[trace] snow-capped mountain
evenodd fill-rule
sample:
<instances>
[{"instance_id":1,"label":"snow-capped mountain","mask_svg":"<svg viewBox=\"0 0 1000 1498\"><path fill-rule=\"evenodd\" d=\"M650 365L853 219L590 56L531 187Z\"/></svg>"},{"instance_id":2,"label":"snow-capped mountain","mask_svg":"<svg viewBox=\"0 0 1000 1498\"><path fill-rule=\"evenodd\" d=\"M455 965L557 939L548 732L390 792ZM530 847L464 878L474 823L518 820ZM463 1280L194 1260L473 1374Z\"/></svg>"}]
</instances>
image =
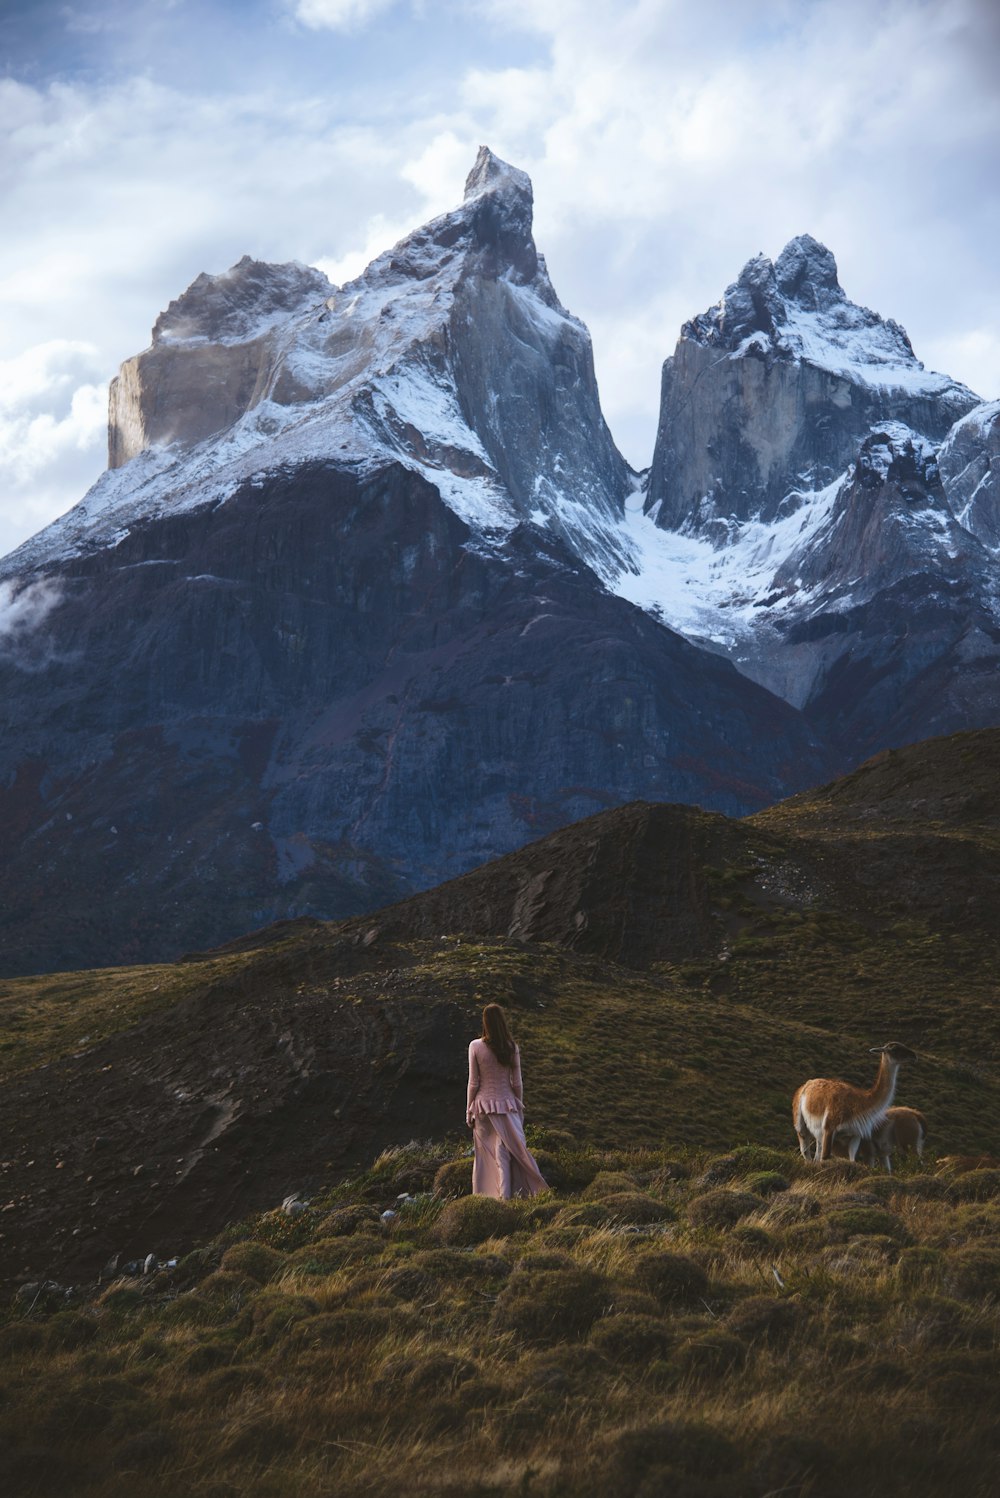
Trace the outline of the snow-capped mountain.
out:
<instances>
[{"instance_id":1,"label":"snow-capped mountain","mask_svg":"<svg viewBox=\"0 0 1000 1498\"><path fill-rule=\"evenodd\" d=\"M582 557L612 571L627 555L618 520L629 473L601 417L589 333L559 302L532 237L531 180L483 147L468 178L463 205L416 231L377 259L353 282L335 289L321 272L296 264L267 265L245 258L220 276L201 275L155 322L150 349L125 362L109 396L109 470L76 508L0 565L7 574L110 544L130 528L156 517L219 503L245 482L304 462L334 460L365 473L395 460L432 482L453 511L483 537L501 538L523 521L544 525Z\"/></svg>"},{"instance_id":2,"label":"snow-capped mountain","mask_svg":"<svg viewBox=\"0 0 1000 1498\"><path fill-rule=\"evenodd\" d=\"M123 365L109 398L109 469L75 509L0 562L0 684L6 711L0 758L0 971L171 956L284 915L349 915L435 883L599 808L632 799L692 801L737 814L824 779L887 745L1000 721L1000 408L919 364L903 328L847 300L831 252L807 236L748 264L717 305L685 325L664 370L659 435L648 475L630 471L602 419L587 328L560 304L533 240L530 180L483 148L458 208L412 233L342 288L312 268L241 260L223 275L202 275L156 320L150 347Z\"/></svg>"},{"instance_id":3,"label":"snow-capped mountain","mask_svg":"<svg viewBox=\"0 0 1000 1498\"><path fill-rule=\"evenodd\" d=\"M617 580L617 590L686 635L724 653L747 674L799 707L850 763L887 743L996 722L1000 716L1000 600L995 576L1000 526L998 403L984 404L964 386L923 368L901 326L849 301L839 284L834 257L825 247L806 235L792 241L774 263L762 256L750 261L716 306L684 325L675 353L664 364L659 432L647 486L625 503L636 560Z\"/></svg>"},{"instance_id":4,"label":"snow-capped mountain","mask_svg":"<svg viewBox=\"0 0 1000 1498\"><path fill-rule=\"evenodd\" d=\"M646 506L665 529L682 528L723 541L731 522L775 519L800 495L820 491L844 472L875 423L900 420L931 440L942 441L955 421L977 404L976 395L946 377L925 371L901 326L849 301L840 286L833 254L808 235L790 241L774 264L762 255L750 261L717 304L684 326L675 353L664 365L659 429L650 474Z\"/></svg>"},{"instance_id":5,"label":"snow-capped mountain","mask_svg":"<svg viewBox=\"0 0 1000 1498\"><path fill-rule=\"evenodd\" d=\"M331 288L316 270L241 261L223 276L201 276L157 321L150 348L125 364L111 394L110 469L76 509L0 563L10 627L0 641L5 732L0 754L0 970L19 971L177 955L282 916L352 914L437 882L599 808L634 799L692 801L738 813L829 776L836 764L802 714L612 591L637 573L642 528L641 497L601 418L587 330L560 305L532 240L529 179L483 150L459 208L410 235L347 287Z\"/></svg>"}]
</instances>

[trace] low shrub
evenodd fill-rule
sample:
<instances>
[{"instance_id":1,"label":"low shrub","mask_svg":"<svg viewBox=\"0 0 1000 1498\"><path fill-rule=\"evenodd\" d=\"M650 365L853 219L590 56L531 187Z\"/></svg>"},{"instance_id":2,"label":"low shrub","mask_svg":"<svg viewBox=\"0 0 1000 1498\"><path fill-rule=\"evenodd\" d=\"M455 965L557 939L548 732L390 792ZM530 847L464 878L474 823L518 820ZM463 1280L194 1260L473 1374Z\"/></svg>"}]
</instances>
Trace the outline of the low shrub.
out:
<instances>
[{"instance_id":1,"label":"low shrub","mask_svg":"<svg viewBox=\"0 0 1000 1498\"><path fill-rule=\"evenodd\" d=\"M696 1226L723 1230L731 1227L748 1215L764 1209L767 1204L762 1197L748 1191L742 1191L721 1189L708 1192L694 1199L689 1205L688 1214L690 1221Z\"/></svg>"},{"instance_id":2,"label":"low shrub","mask_svg":"<svg viewBox=\"0 0 1000 1498\"><path fill-rule=\"evenodd\" d=\"M741 1166L740 1158L734 1153L713 1157L705 1165L696 1179L696 1186L701 1189L708 1189L729 1183L742 1173L746 1167Z\"/></svg>"},{"instance_id":3,"label":"low shrub","mask_svg":"<svg viewBox=\"0 0 1000 1498\"><path fill-rule=\"evenodd\" d=\"M439 1293L440 1285L438 1279L421 1268L411 1264L407 1264L391 1270L384 1275L381 1282L384 1292L395 1299L405 1301L415 1301L426 1300Z\"/></svg>"},{"instance_id":4,"label":"low shrub","mask_svg":"<svg viewBox=\"0 0 1000 1498\"><path fill-rule=\"evenodd\" d=\"M623 1193L631 1193L636 1191L637 1185L635 1178L622 1172L599 1171L582 1194L585 1200L599 1200L606 1197Z\"/></svg>"},{"instance_id":5,"label":"low shrub","mask_svg":"<svg viewBox=\"0 0 1000 1498\"><path fill-rule=\"evenodd\" d=\"M912 1236L903 1221L895 1214L878 1207L858 1206L831 1209L825 1221L826 1235L831 1242L844 1242L855 1235L877 1235L894 1239L898 1243L912 1243Z\"/></svg>"},{"instance_id":6,"label":"low shrub","mask_svg":"<svg viewBox=\"0 0 1000 1498\"><path fill-rule=\"evenodd\" d=\"M665 1357L674 1341L669 1324L660 1317L626 1312L603 1317L591 1327L589 1342L614 1363L636 1364L636 1371L641 1371L642 1365L655 1358Z\"/></svg>"},{"instance_id":7,"label":"low shrub","mask_svg":"<svg viewBox=\"0 0 1000 1498\"><path fill-rule=\"evenodd\" d=\"M864 1181L870 1173L869 1168L857 1161L837 1158L830 1158L813 1167L810 1177L820 1188Z\"/></svg>"},{"instance_id":8,"label":"low shrub","mask_svg":"<svg viewBox=\"0 0 1000 1498\"><path fill-rule=\"evenodd\" d=\"M816 1492L819 1474L830 1473L836 1463L835 1454L829 1447L805 1434L779 1431L767 1437L756 1450L749 1474L752 1493L797 1495Z\"/></svg>"},{"instance_id":9,"label":"low shrub","mask_svg":"<svg viewBox=\"0 0 1000 1498\"><path fill-rule=\"evenodd\" d=\"M959 1249L946 1255L942 1279L943 1287L946 1293L964 1301L1000 1296L1000 1248L982 1247L977 1246Z\"/></svg>"},{"instance_id":10,"label":"low shrub","mask_svg":"<svg viewBox=\"0 0 1000 1498\"><path fill-rule=\"evenodd\" d=\"M655 1296L659 1304L674 1307L699 1302L708 1290L708 1279L703 1269L691 1259L683 1255L667 1252L641 1254L636 1258L632 1270L632 1280L637 1287Z\"/></svg>"},{"instance_id":11,"label":"low shrub","mask_svg":"<svg viewBox=\"0 0 1000 1498\"><path fill-rule=\"evenodd\" d=\"M375 1375L374 1384L377 1389L418 1394L449 1392L479 1374L478 1366L471 1360L439 1350L406 1356L393 1356L386 1359Z\"/></svg>"},{"instance_id":12,"label":"low shrub","mask_svg":"<svg viewBox=\"0 0 1000 1498\"><path fill-rule=\"evenodd\" d=\"M41 1347L45 1336L44 1326L35 1320L14 1320L4 1326L0 1326L0 1357L19 1357Z\"/></svg>"},{"instance_id":13,"label":"low shrub","mask_svg":"<svg viewBox=\"0 0 1000 1498\"><path fill-rule=\"evenodd\" d=\"M383 1246L378 1238L359 1235L354 1237L320 1238L292 1252L286 1259L286 1267L311 1275L330 1275L347 1266L359 1264L379 1254Z\"/></svg>"},{"instance_id":14,"label":"low shrub","mask_svg":"<svg viewBox=\"0 0 1000 1498\"><path fill-rule=\"evenodd\" d=\"M127 1436L115 1450L112 1465L115 1471L121 1474L162 1468L176 1456L178 1449L177 1438L168 1430L152 1427Z\"/></svg>"},{"instance_id":15,"label":"low shrub","mask_svg":"<svg viewBox=\"0 0 1000 1498\"><path fill-rule=\"evenodd\" d=\"M260 1388L269 1382L269 1372L262 1367L250 1364L240 1364L220 1367L205 1375L199 1386L199 1391L207 1401L222 1402L242 1395L245 1391Z\"/></svg>"},{"instance_id":16,"label":"low shrub","mask_svg":"<svg viewBox=\"0 0 1000 1498\"><path fill-rule=\"evenodd\" d=\"M717 1430L703 1423L672 1422L610 1434L590 1457L588 1490L611 1498L648 1498L667 1493L683 1494L685 1498L731 1498L732 1492L741 1490L738 1475L742 1467L733 1444Z\"/></svg>"},{"instance_id":17,"label":"low shrub","mask_svg":"<svg viewBox=\"0 0 1000 1498\"><path fill-rule=\"evenodd\" d=\"M576 1210L578 1214L576 1221L586 1212L588 1226L595 1226L624 1224L642 1226L675 1221L677 1214L672 1207L645 1194L634 1190L626 1192L616 1192L604 1196L598 1201L586 1203ZM560 1213L559 1222L566 1220L564 1214Z\"/></svg>"},{"instance_id":18,"label":"low shrub","mask_svg":"<svg viewBox=\"0 0 1000 1498\"><path fill-rule=\"evenodd\" d=\"M606 1283L602 1277L588 1269L574 1268L531 1272L512 1276L497 1300L491 1323L493 1330L513 1332L525 1341L542 1345L583 1338L610 1301Z\"/></svg>"},{"instance_id":19,"label":"low shrub","mask_svg":"<svg viewBox=\"0 0 1000 1498\"><path fill-rule=\"evenodd\" d=\"M958 1201L985 1201L1000 1195L1000 1169L980 1168L956 1176L949 1185L948 1194L951 1199Z\"/></svg>"},{"instance_id":20,"label":"low shrub","mask_svg":"<svg viewBox=\"0 0 1000 1498\"><path fill-rule=\"evenodd\" d=\"M962 1303L951 1296L933 1293L913 1293L900 1308L897 1335L903 1345L923 1354L932 1349L968 1344L970 1331L968 1310Z\"/></svg>"},{"instance_id":21,"label":"low shrub","mask_svg":"<svg viewBox=\"0 0 1000 1498\"><path fill-rule=\"evenodd\" d=\"M280 1340L294 1323L317 1315L320 1305L309 1296L266 1292L258 1297L252 1308L252 1328L254 1336L266 1344L271 1344Z\"/></svg>"},{"instance_id":22,"label":"low shrub","mask_svg":"<svg viewBox=\"0 0 1000 1498\"><path fill-rule=\"evenodd\" d=\"M806 1193L790 1189L788 1193L782 1193L768 1203L767 1222L776 1225L787 1225L808 1221L819 1216L823 1210L823 1205L816 1197Z\"/></svg>"},{"instance_id":23,"label":"low shrub","mask_svg":"<svg viewBox=\"0 0 1000 1498\"><path fill-rule=\"evenodd\" d=\"M587 1201L562 1207L553 1221L557 1229L569 1229L582 1231L587 1228L606 1226L611 1219L603 1201Z\"/></svg>"},{"instance_id":24,"label":"low shrub","mask_svg":"<svg viewBox=\"0 0 1000 1498\"><path fill-rule=\"evenodd\" d=\"M438 1168L433 1181L433 1189L436 1195L448 1198L470 1195L472 1191L472 1172L473 1162L469 1157L448 1162Z\"/></svg>"},{"instance_id":25,"label":"low shrub","mask_svg":"<svg viewBox=\"0 0 1000 1498\"><path fill-rule=\"evenodd\" d=\"M204 1300L226 1301L242 1304L247 1297L253 1295L261 1286L247 1274L233 1270L218 1269L202 1280L195 1291L190 1293Z\"/></svg>"},{"instance_id":26,"label":"low shrub","mask_svg":"<svg viewBox=\"0 0 1000 1498\"><path fill-rule=\"evenodd\" d=\"M338 1237L367 1232L371 1233L379 1231L381 1226L381 1215L376 1207L365 1204L353 1204L335 1209L325 1216L317 1226L316 1237Z\"/></svg>"},{"instance_id":27,"label":"low shrub","mask_svg":"<svg viewBox=\"0 0 1000 1498\"><path fill-rule=\"evenodd\" d=\"M728 1331L746 1343L764 1343L771 1346L784 1346L806 1318L803 1308L794 1300L763 1296L752 1296L736 1305L725 1319Z\"/></svg>"},{"instance_id":28,"label":"low shrub","mask_svg":"<svg viewBox=\"0 0 1000 1498\"><path fill-rule=\"evenodd\" d=\"M579 1144L577 1136L567 1130L543 1125L529 1126L529 1145L534 1150L536 1146L551 1151L572 1152L578 1150Z\"/></svg>"},{"instance_id":29,"label":"low shrub","mask_svg":"<svg viewBox=\"0 0 1000 1498\"><path fill-rule=\"evenodd\" d=\"M908 1196L926 1200L943 1200L949 1196L949 1187L946 1181L936 1176L923 1175L912 1177L905 1182L905 1191Z\"/></svg>"},{"instance_id":30,"label":"low shrub","mask_svg":"<svg viewBox=\"0 0 1000 1498\"><path fill-rule=\"evenodd\" d=\"M334 1311L292 1318L285 1321L281 1331L287 1337L289 1348L297 1353L313 1349L342 1348L351 1349L367 1345L379 1340L391 1330L399 1332L404 1328L403 1312L383 1306L347 1306Z\"/></svg>"},{"instance_id":31,"label":"low shrub","mask_svg":"<svg viewBox=\"0 0 1000 1498\"><path fill-rule=\"evenodd\" d=\"M732 1229L731 1238L734 1244L748 1253L756 1255L766 1253L775 1247L775 1240L765 1229L759 1226L745 1223L740 1223Z\"/></svg>"},{"instance_id":32,"label":"low shrub","mask_svg":"<svg viewBox=\"0 0 1000 1498\"><path fill-rule=\"evenodd\" d=\"M563 1270L576 1268L575 1262L570 1256L556 1249L544 1249L540 1250L530 1250L520 1257L515 1267L515 1273L526 1273L550 1270Z\"/></svg>"},{"instance_id":33,"label":"low shrub","mask_svg":"<svg viewBox=\"0 0 1000 1498\"><path fill-rule=\"evenodd\" d=\"M786 1176L777 1171L760 1171L747 1176L745 1183L747 1190L765 1197L790 1190L790 1182Z\"/></svg>"},{"instance_id":34,"label":"low shrub","mask_svg":"<svg viewBox=\"0 0 1000 1498\"><path fill-rule=\"evenodd\" d=\"M235 1350L230 1343L218 1341L208 1341L200 1344L191 1349L184 1361L185 1372L192 1374L200 1374L209 1372L233 1362Z\"/></svg>"},{"instance_id":35,"label":"low shrub","mask_svg":"<svg viewBox=\"0 0 1000 1498\"><path fill-rule=\"evenodd\" d=\"M859 1235L845 1243L839 1242L826 1246L821 1256L821 1261L832 1273L854 1273L895 1263L900 1251L897 1241L884 1235Z\"/></svg>"},{"instance_id":36,"label":"low shrub","mask_svg":"<svg viewBox=\"0 0 1000 1498\"><path fill-rule=\"evenodd\" d=\"M471 1246L495 1237L504 1237L518 1230L522 1223L523 1208L519 1203L478 1195L456 1199L446 1204L435 1224L434 1235L443 1246Z\"/></svg>"},{"instance_id":37,"label":"low shrub","mask_svg":"<svg viewBox=\"0 0 1000 1498\"><path fill-rule=\"evenodd\" d=\"M533 1153L537 1165L548 1187L555 1190L564 1189L570 1178L560 1156L550 1150L542 1149L536 1149Z\"/></svg>"},{"instance_id":38,"label":"low shrub","mask_svg":"<svg viewBox=\"0 0 1000 1498\"><path fill-rule=\"evenodd\" d=\"M57 1313L48 1320L45 1330L45 1346L52 1350L72 1350L86 1345L96 1339L101 1328L96 1314L68 1310Z\"/></svg>"},{"instance_id":39,"label":"low shrub","mask_svg":"<svg viewBox=\"0 0 1000 1498\"><path fill-rule=\"evenodd\" d=\"M197 1248L181 1257L173 1273L174 1283L180 1287L187 1287L202 1279L220 1265L221 1250L215 1245Z\"/></svg>"},{"instance_id":40,"label":"low shrub","mask_svg":"<svg viewBox=\"0 0 1000 1498\"><path fill-rule=\"evenodd\" d=\"M712 1327L687 1338L675 1351L675 1365L678 1376L700 1384L723 1378L745 1364L748 1346L740 1338L722 1328Z\"/></svg>"},{"instance_id":41,"label":"low shrub","mask_svg":"<svg viewBox=\"0 0 1000 1498\"><path fill-rule=\"evenodd\" d=\"M122 1278L111 1282L101 1293L98 1299L98 1304L116 1311L126 1311L139 1306L143 1303L145 1287L142 1281Z\"/></svg>"},{"instance_id":42,"label":"low shrub","mask_svg":"<svg viewBox=\"0 0 1000 1498\"><path fill-rule=\"evenodd\" d=\"M896 1280L903 1288L924 1287L940 1281L944 1262L944 1257L940 1250L925 1246L920 1245L904 1248L900 1253L896 1266Z\"/></svg>"},{"instance_id":43,"label":"low shrub","mask_svg":"<svg viewBox=\"0 0 1000 1498\"><path fill-rule=\"evenodd\" d=\"M288 1256L280 1251L263 1244L245 1240L228 1248L223 1255L220 1267L222 1271L239 1273L261 1284L266 1283L275 1277L286 1264Z\"/></svg>"},{"instance_id":44,"label":"low shrub","mask_svg":"<svg viewBox=\"0 0 1000 1498\"><path fill-rule=\"evenodd\" d=\"M955 1209L950 1237L959 1243L963 1237L974 1238L986 1237L1000 1239L1000 1202L992 1201L985 1203L969 1203Z\"/></svg>"},{"instance_id":45,"label":"low shrub","mask_svg":"<svg viewBox=\"0 0 1000 1498\"><path fill-rule=\"evenodd\" d=\"M441 1247L417 1251L407 1260L410 1266L421 1269L445 1282L452 1281L487 1284L505 1280L511 1272L511 1263L498 1255L480 1252L468 1253L456 1248Z\"/></svg>"}]
</instances>

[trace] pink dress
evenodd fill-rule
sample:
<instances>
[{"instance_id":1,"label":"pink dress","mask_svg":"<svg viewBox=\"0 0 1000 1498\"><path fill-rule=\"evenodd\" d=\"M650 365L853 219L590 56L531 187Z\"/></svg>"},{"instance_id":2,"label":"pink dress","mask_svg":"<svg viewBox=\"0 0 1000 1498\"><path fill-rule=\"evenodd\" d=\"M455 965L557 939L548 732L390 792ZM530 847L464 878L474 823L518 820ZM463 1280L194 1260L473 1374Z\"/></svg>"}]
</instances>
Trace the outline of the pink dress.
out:
<instances>
[{"instance_id":1,"label":"pink dress","mask_svg":"<svg viewBox=\"0 0 1000 1498\"><path fill-rule=\"evenodd\" d=\"M469 1076L467 1102L467 1123L474 1128L473 1193L502 1198L531 1196L546 1188L546 1184L526 1143L523 1125L523 1091L519 1051L516 1046L511 1067L503 1066L484 1039L476 1039L469 1046Z\"/></svg>"}]
</instances>

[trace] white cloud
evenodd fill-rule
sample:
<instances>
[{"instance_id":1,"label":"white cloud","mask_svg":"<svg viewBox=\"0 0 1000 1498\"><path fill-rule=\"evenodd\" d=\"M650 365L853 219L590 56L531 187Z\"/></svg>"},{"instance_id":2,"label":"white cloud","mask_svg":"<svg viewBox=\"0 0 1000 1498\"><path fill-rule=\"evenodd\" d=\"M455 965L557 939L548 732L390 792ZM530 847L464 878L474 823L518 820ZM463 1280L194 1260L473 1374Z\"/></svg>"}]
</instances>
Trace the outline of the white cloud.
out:
<instances>
[{"instance_id":1,"label":"white cloud","mask_svg":"<svg viewBox=\"0 0 1000 1498\"><path fill-rule=\"evenodd\" d=\"M42 626L48 616L60 601L62 594L60 586L54 581L44 577L23 584L17 579L0 583L0 652L16 664L29 669L42 665L49 656L45 641L32 638Z\"/></svg>"},{"instance_id":2,"label":"white cloud","mask_svg":"<svg viewBox=\"0 0 1000 1498\"><path fill-rule=\"evenodd\" d=\"M95 346L82 342L54 340L28 348L17 357L0 360L0 473L3 485L0 512L0 548L6 541L13 545L25 537L24 522L42 524L75 500L99 473L106 460L107 382L101 380L102 367Z\"/></svg>"},{"instance_id":3,"label":"white cloud","mask_svg":"<svg viewBox=\"0 0 1000 1498\"><path fill-rule=\"evenodd\" d=\"M397 0L297 0L293 7L293 15L305 25L314 29L353 30L366 25L393 6Z\"/></svg>"},{"instance_id":4,"label":"white cloud","mask_svg":"<svg viewBox=\"0 0 1000 1498\"><path fill-rule=\"evenodd\" d=\"M989 261L1000 218L995 166L1000 138L1000 92L980 81L983 7L971 0L902 5L886 0L817 0L808 7L781 0L746 7L729 0L632 0L608 26L603 8L578 0L481 0L494 23L531 29L549 42L547 64L467 73L461 101L496 146L531 171L535 182L536 228L561 297L591 325L602 394L613 430L633 462L648 461L660 361L673 347L680 324L716 299L752 253L776 254L793 235L810 231L834 249L848 295L906 323L920 357L939 368L945 349L957 360L947 371L972 383L988 366L981 352L1000 336L1000 296Z\"/></svg>"}]
</instances>

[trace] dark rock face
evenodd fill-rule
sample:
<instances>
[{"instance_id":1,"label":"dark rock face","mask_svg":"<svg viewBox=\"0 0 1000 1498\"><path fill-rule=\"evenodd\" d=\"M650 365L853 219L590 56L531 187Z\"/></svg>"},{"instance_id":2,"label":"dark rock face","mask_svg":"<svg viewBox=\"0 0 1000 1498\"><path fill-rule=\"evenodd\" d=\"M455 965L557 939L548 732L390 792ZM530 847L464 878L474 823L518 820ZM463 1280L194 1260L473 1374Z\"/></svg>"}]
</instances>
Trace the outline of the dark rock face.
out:
<instances>
[{"instance_id":1,"label":"dark rock face","mask_svg":"<svg viewBox=\"0 0 1000 1498\"><path fill-rule=\"evenodd\" d=\"M755 675L776 688L780 672L784 694L801 704L808 720L853 763L887 745L898 745L967 728L990 726L1000 720L1000 632L984 582L992 571L992 559L978 540L955 519L943 486L936 448L898 424L888 424L865 439L848 479L837 493L828 520L803 549L787 558L775 575L775 588L786 595L803 589L807 605L765 615L771 637L760 636Z\"/></svg>"},{"instance_id":2,"label":"dark rock face","mask_svg":"<svg viewBox=\"0 0 1000 1498\"><path fill-rule=\"evenodd\" d=\"M51 583L61 598L44 623L46 663L30 671L7 658L0 669L8 722L4 748L3 971L16 972L177 956L285 915L349 915L439 881L590 812L636 798L694 801L739 814L824 777L831 762L796 712L601 587L554 539L526 528L511 534L502 555L483 553L430 484L397 466L367 477L316 464L253 487L224 505L138 527L116 547L72 562Z\"/></svg>"},{"instance_id":3,"label":"dark rock face","mask_svg":"<svg viewBox=\"0 0 1000 1498\"><path fill-rule=\"evenodd\" d=\"M820 490L844 471L874 423L896 420L937 441L977 402L974 394L944 377L926 374L914 355L906 332L896 323L850 302L840 286L833 254L808 235L791 241L774 264L762 255L750 261L719 303L684 326L674 355L664 363L659 426L646 503L664 528L702 532L723 541L730 521L773 520L788 497L804 489Z\"/></svg>"},{"instance_id":4,"label":"dark rock face","mask_svg":"<svg viewBox=\"0 0 1000 1498\"><path fill-rule=\"evenodd\" d=\"M941 480L935 449L898 423L874 429L861 445L850 476L838 491L826 526L812 538L808 549L789 558L775 574L775 587L822 588L826 607L849 592L854 598L867 598L907 576L930 568L956 583L987 560L980 544L954 520Z\"/></svg>"}]
</instances>

